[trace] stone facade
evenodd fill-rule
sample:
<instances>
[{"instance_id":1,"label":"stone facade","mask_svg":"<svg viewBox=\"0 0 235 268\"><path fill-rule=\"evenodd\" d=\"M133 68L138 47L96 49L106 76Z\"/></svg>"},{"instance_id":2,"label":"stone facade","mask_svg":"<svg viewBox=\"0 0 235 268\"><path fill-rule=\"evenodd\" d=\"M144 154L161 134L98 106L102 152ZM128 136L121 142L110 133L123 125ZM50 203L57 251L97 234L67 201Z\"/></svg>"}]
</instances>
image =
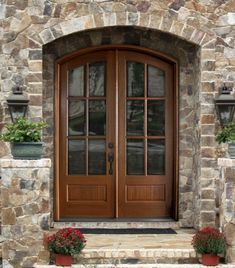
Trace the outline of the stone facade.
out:
<instances>
[{"instance_id":1,"label":"stone facade","mask_svg":"<svg viewBox=\"0 0 235 268\"><path fill-rule=\"evenodd\" d=\"M2 238L3 236L2 251L3 267L7 268L14 267L18 268L25 267L33 267L34 262L44 263L48 263L49 256L48 251L43 248L43 241L44 233L49 230L50 215L49 198L49 179L51 163L50 159L34 160L21 160L1 159L2 177L2 186L1 190L2 204Z\"/></svg>"},{"instance_id":2,"label":"stone facade","mask_svg":"<svg viewBox=\"0 0 235 268\"><path fill-rule=\"evenodd\" d=\"M224 82L227 86L234 87L235 75L235 51L234 46L235 4L234 0L197 0L184 0L180 1L170 0L120 0L116 1L88 0L77 1L73 0L0 0L0 89L0 123L1 129L10 119L7 109L6 98L14 85L23 85L30 99L28 116L35 119L42 117L50 124L43 136L47 144L46 155L53 160L54 149L53 138L54 110L53 103L54 89L53 80L54 60L75 50L107 43L118 44L128 43L150 48L176 57L179 61L179 90L180 94L179 103L180 108L179 139L180 180L179 195L179 219L182 226L191 227L196 227L219 224L217 211L219 206L219 175L217 161L217 157L223 155L223 150L217 148L214 135L218 127L214 106L214 100L218 93L218 89ZM0 147L0 157L9 157L9 148L5 143L1 142ZM54 177L52 173L50 186L52 199ZM128 36L124 33L128 26Z\"/></svg>"},{"instance_id":3,"label":"stone facade","mask_svg":"<svg viewBox=\"0 0 235 268\"><path fill-rule=\"evenodd\" d=\"M220 221L220 225L225 233L227 243L228 247L227 248L226 257L227 261L235 263L235 159L230 159L222 158L218 160L218 164L220 168Z\"/></svg>"}]
</instances>

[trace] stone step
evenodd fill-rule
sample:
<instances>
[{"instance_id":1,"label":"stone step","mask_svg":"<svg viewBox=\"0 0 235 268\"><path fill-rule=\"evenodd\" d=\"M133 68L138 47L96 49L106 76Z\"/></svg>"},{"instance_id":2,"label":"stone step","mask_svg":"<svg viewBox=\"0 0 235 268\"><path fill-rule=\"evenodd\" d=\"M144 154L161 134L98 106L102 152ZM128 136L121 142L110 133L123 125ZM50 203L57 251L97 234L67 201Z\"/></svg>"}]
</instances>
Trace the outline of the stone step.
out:
<instances>
[{"instance_id":1,"label":"stone step","mask_svg":"<svg viewBox=\"0 0 235 268\"><path fill-rule=\"evenodd\" d=\"M84 264L82 261L97 261L96 264L106 261L110 261L115 264L128 262L129 263L141 262L150 263L156 262L156 260L166 263L166 258L169 263L173 263L177 260L182 260L181 263L183 263L183 258L186 262L189 258L195 258L195 252L191 245L192 237L195 230L179 229L176 234L140 234L130 235L126 234L122 235L102 235L86 234L87 244L81 255L78 255L78 263Z\"/></svg>"},{"instance_id":2,"label":"stone step","mask_svg":"<svg viewBox=\"0 0 235 268\"><path fill-rule=\"evenodd\" d=\"M171 264L176 263L198 263L198 259L196 257L195 251L192 249L163 249L165 248L159 249L160 248L154 249L140 249L136 248L128 249L121 248L119 249L100 249L95 251L93 250L84 250L83 253L77 256L78 257L74 256L74 263L86 265L93 264L111 264L115 265L120 264L129 264L127 265L136 264L145 264L166 263Z\"/></svg>"},{"instance_id":3,"label":"stone step","mask_svg":"<svg viewBox=\"0 0 235 268\"><path fill-rule=\"evenodd\" d=\"M194 263L198 263L198 258L197 258L194 250L191 245L192 237L194 233L194 229L179 229L176 234L124 234L120 235L100 234L85 234L87 245L80 254L74 257L74 263L84 265L99 265L103 264L118 265L125 264L129 265L138 264L153 264L160 263L175 264Z\"/></svg>"},{"instance_id":4,"label":"stone step","mask_svg":"<svg viewBox=\"0 0 235 268\"><path fill-rule=\"evenodd\" d=\"M86 265L74 264L70 267L75 268L205 268L205 266L200 264L124 264L112 265L108 264L102 265ZM212 266L215 268L235 268L235 264L221 264L217 266ZM36 265L33 267L38 268L57 268L61 266L49 265Z\"/></svg>"}]
</instances>

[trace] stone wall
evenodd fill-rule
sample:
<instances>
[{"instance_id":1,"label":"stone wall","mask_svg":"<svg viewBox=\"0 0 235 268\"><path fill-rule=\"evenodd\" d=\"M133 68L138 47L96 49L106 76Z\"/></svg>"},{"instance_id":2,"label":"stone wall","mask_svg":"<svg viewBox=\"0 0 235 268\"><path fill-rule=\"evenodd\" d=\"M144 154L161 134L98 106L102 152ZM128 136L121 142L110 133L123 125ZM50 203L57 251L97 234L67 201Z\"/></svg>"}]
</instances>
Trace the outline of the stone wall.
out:
<instances>
[{"instance_id":1,"label":"stone wall","mask_svg":"<svg viewBox=\"0 0 235 268\"><path fill-rule=\"evenodd\" d=\"M222 229L225 233L227 244L226 260L231 263L231 262L235 263L235 159L221 158L217 160L220 168L220 221L220 225Z\"/></svg>"},{"instance_id":2,"label":"stone wall","mask_svg":"<svg viewBox=\"0 0 235 268\"><path fill-rule=\"evenodd\" d=\"M191 87L180 84L180 91L186 98L181 99L179 103L189 103L190 98L195 97L197 101L189 105L189 109L181 110L181 123L188 118L194 120L192 124L193 137L187 134L184 137L184 129L180 125L181 141L180 161L182 169L191 170L190 174L181 175L181 183L180 194L183 198L180 205L182 225L189 226L217 225L216 210L219 201L217 189L218 182L217 151L214 135L217 128L214 105L214 99L217 95L218 89L224 82L233 88L235 79L235 59L234 40L235 6L234 0L197 0L178 1L170 0L123 0L117 1L83 0L79 1L73 0L0 0L0 90L0 127L10 120L6 104L6 97L14 85L24 85L30 99L30 107L28 115L31 118L38 118L44 116L49 119L48 111L52 110L53 87L43 82L44 71L43 50L44 46L56 40L75 33L84 33L89 30L120 26L128 26L132 27L130 34L133 40L138 28L147 29L160 32L170 40L174 37L179 49L182 53L179 58L184 58L184 50L181 50L182 39L190 45L199 47L196 61L200 62L200 69L195 68L192 74L189 74L187 68L181 68L180 81L187 81L188 77L195 77ZM0 158L9 155L9 148L1 141L0 148ZM93 35L87 42L79 44L83 47L90 46L101 36ZM51 142L52 128L48 127L45 137L49 149ZM187 145L193 138L193 149L188 150L183 148L183 144ZM147 34L144 42L150 46L154 44ZM45 89L48 85L52 90L45 95ZM122 39L117 35L115 42L120 43ZM48 123L53 123L52 117ZM190 216L195 214L195 218Z\"/></svg>"},{"instance_id":3,"label":"stone wall","mask_svg":"<svg viewBox=\"0 0 235 268\"><path fill-rule=\"evenodd\" d=\"M2 172L2 185L1 189L2 205L2 234L3 238L2 249L3 267L7 268L13 267L17 268L28 267L26 268L33 267L34 262L44 263L48 263L49 257L49 253L43 248L43 237L45 232L49 230L49 218L50 213L49 198L49 178L51 163L50 159L32 160L23 160L1 159L0 161Z\"/></svg>"}]
</instances>

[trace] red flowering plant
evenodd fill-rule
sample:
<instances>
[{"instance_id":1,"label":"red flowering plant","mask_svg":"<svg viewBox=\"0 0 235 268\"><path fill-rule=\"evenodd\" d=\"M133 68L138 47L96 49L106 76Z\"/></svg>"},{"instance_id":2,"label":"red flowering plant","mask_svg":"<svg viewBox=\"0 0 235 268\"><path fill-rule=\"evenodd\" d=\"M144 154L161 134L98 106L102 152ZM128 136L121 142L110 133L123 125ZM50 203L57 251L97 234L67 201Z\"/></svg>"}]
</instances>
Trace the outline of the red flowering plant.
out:
<instances>
[{"instance_id":1,"label":"red flowering plant","mask_svg":"<svg viewBox=\"0 0 235 268\"><path fill-rule=\"evenodd\" d=\"M218 229L211 227L204 227L196 233L193 237L192 244L196 252L200 254L208 254L215 255L222 254L225 252L226 246L226 242L224 234L219 231Z\"/></svg>"},{"instance_id":2,"label":"red flowering plant","mask_svg":"<svg viewBox=\"0 0 235 268\"><path fill-rule=\"evenodd\" d=\"M75 228L63 228L58 231L54 234L52 235L47 238L49 251L50 251L57 254L70 255L79 253L85 246L86 245L86 241L84 236L80 231L79 229Z\"/></svg>"}]
</instances>

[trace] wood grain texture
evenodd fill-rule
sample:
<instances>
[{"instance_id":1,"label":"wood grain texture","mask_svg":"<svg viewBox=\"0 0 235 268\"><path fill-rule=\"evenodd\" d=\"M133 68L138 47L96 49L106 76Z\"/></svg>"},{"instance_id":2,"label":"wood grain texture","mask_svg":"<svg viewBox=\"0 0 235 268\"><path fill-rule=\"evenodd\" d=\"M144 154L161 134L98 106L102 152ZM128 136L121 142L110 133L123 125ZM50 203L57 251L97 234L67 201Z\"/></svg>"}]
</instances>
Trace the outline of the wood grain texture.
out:
<instances>
[{"instance_id":1,"label":"wood grain texture","mask_svg":"<svg viewBox=\"0 0 235 268\"><path fill-rule=\"evenodd\" d=\"M104 186L100 185L82 185L74 184L76 185L71 184L67 186L67 202L79 202L94 201L92 202L99 201L107 201L107 190L105 184Z\"/></svg>"}]
</instances>

